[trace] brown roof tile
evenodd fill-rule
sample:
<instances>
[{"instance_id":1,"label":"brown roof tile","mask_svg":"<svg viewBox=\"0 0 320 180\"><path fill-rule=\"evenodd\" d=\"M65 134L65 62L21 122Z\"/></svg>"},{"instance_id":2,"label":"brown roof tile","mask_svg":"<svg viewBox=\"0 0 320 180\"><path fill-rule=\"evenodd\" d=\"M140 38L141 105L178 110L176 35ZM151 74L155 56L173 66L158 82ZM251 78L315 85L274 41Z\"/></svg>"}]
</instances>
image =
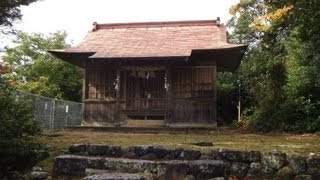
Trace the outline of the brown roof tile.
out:
<instances>
[{"instance_id":1,"label":"brown roof tile","mask_svg":"<svg viewBox=\"0 0 320 180\"><path fill-rule=\"evenodd\" d=\"M216 19L207 21L190 21L168 22L131 23L107 24L95 24L94 29L88 33L84 40L79 45L64 50L64 52L96 52L90 58L114 58L147 57L162 57L185 56L190 56L193 49L195 50L226 49L236 47L240 46L227 43L226 38L226 27L217 23Z\"/></svg>"}]
</instances>

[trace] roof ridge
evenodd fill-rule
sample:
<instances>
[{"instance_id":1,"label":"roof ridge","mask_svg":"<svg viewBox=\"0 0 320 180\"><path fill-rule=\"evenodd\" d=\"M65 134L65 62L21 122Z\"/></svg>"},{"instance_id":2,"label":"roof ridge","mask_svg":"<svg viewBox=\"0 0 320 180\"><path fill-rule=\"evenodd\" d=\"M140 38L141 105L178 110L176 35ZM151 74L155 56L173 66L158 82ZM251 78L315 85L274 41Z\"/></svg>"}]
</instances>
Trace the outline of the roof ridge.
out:
<instances>
[{"instance_id":1,"label":"roof ridge","mask_svg":"<svg viewBox=\"0 0 320 180\"><path fill-rule=\"evenodd\" d=\"M197 25L198 26L213 25L220 26L220 17L219 17L215 20L198 20L178 21L169 21L149 22L139 22L119 23L113 23L99 24L96 22L93 23L93 26L92 31L95 31L101 29L105 29L124 28L134 28L159 27L163 27L182 26L193 26Z\"/></svg>"}]
</instances>

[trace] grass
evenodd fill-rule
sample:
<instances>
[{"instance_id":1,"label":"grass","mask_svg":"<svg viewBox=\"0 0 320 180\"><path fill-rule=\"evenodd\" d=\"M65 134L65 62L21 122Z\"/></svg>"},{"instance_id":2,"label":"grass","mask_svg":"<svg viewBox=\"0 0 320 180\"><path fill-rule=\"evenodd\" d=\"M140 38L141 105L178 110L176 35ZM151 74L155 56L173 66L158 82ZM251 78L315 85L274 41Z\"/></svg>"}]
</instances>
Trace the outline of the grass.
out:
<instances>
[{"instance_id":1,"label":"grass","mask_svg":"<svg viewBox=\"0 0 320 180\"><path fill-rule=\"evenodd\" d=\"M296 154L307 155L310 153L320 153L320 135L312 134L288 134L278 133L262 134L248 133L231 130L217 130L217 131L201 133L202 132L194 133L184 133L178 134L162 133L156 134L134 133L121 133L101 132L79 131L63 131L53 134L44 134L38 137L39 141L47 144L50 148L50 157L39 164L46 172L51 172L53 163L53 159L64 151L66 151L71 144L83 143L90 144L109 144L120 145L124 147L128 147L134 145L138 145L155 144L164 146L170 148L182 147L185 148L196 149L205 151L211 149L216 149L221 148L241 150L257 150L263 152L271 151L275 149L280 150L288 154ZM212 147L199 147L191 144L197 142L211 142L215 145Z\"/></svg>"}]
</instances>

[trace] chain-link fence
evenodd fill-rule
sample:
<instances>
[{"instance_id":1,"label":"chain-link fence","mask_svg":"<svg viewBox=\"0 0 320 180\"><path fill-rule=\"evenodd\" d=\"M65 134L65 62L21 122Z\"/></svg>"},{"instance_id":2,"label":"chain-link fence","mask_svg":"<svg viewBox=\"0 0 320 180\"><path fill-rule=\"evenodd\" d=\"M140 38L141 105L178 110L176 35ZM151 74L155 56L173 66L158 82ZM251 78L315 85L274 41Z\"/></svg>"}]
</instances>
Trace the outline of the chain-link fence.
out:
<instances>
[{"instance_id":1,"label":"chain-link fence","mask_svg":"<svg viewBox=\"0 0 320 180\"><path fill-rule=\"evenodd\" d=\"M59 130L64 127L71 126L81 125L82 117L82 113L83 103L71 102L72 101L59 100L46 97L40 96L19 91L17 94L17 98L21 97L25 98L31 102L35 110L35 118L42 123L44 130L55 131Z\"/></svg>"}]
</instances>

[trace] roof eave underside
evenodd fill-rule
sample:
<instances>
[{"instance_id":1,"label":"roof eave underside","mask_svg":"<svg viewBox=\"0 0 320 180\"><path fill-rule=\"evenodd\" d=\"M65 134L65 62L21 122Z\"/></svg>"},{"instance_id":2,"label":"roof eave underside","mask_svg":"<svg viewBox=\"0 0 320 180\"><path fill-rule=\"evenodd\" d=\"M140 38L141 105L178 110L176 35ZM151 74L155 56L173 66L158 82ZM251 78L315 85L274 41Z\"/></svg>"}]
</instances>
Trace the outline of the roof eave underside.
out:
<instances>
[{"instance_id":1,"label":"roof eave underside","mask_svg":"<svg viewBox=\"0 0 320 180\"><path fill-rule=\"evenodd\" d=\"M84 66L84 62L89 59L94 60L104 60L109 61L120 60L118 61L125 60L129 61L132 60L136 61L143 60L159 60L164 59L168 60L172 59L185 60L186 58L205 59L209 59L216 60L218 69L218 71L235 71L238 67L248 45L234 45L236 46L226 48L208 49L200 49L192 50L190 54L181 55L167 56L161 56L135 57L100 57L95 56L96 52L85 52L81 51L77 52L76 51L60 50L54 50L48 51L53 55L65 61L80 67L83 68Z\"/></svg>"}]
</instances>

